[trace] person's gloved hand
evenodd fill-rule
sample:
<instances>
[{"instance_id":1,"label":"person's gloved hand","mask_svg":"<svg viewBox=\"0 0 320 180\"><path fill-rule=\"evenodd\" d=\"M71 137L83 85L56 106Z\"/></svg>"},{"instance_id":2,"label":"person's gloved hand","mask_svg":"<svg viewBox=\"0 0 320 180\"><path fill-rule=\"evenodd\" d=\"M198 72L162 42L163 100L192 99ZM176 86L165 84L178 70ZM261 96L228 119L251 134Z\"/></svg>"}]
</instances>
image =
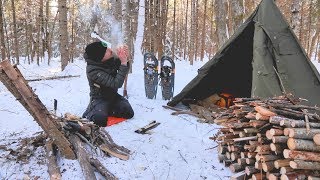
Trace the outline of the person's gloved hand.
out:
<instances>
[{"instance_id":1,"label":"person's gloved hand","mask_svg":"<svg viewBox=\"0 0 320 180\"><path fill-rule=\"evenodd\" d=\"M67 121L65 125L62 127L66 130L72 132L79 132L81 129L81 127L78 123L70 121Z\"/></svg>"}]
</instances>

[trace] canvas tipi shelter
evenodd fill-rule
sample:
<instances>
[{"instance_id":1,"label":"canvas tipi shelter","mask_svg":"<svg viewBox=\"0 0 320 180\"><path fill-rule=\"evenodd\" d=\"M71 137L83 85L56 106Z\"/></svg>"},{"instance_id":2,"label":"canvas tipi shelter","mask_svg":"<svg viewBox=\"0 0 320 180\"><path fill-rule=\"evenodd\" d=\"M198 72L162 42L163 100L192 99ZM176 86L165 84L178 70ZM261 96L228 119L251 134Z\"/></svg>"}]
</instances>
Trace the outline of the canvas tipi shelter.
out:
<instances>
[{"instance_id":1,"label":"canvas tipi shelter","mask_svg":"<svg viewBox=\"0 0 320 180\"><path fill-rule=\"evenodd\" d=\"M177 95L167 104L173 106L185 99L201 100L213 94L222 92L231 94L237 97L259 97L264 98L278 96L284 94L282 92L291 93L296 97L308 99L307 105L320 105L320 75L302 48L292 30L273 0L263 0L252 14L236 31L232 37L225 43L211 60L198 70L198 75Z\"/></svg>"}]
</instances>

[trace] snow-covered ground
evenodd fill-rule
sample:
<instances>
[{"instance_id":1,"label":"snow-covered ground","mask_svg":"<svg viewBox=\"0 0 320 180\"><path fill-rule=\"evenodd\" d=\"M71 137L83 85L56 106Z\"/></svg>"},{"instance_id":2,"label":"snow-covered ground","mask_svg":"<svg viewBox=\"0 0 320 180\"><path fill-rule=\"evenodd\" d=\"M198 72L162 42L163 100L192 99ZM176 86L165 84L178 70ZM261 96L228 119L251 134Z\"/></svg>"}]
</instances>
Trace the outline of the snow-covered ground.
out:
<instances>
[{"instance_id":1,"label":"snow-covered ground","mask_svg":"<svg viewBox=\"0 0 320 180\"><path fill-rule=\"evenodd\" d=\"M106 128L116 143L130 149L132 153L128 161L120 160L114 157L99 157L105 166L120 179L191 179L226 179L232 173L218 162L217 155L217 150L212 148L217 144L208 138L217 132L216 125L202 124L198 123L196 118L186 115L172 116L171 110L167 110L162 107L167 101L162 100L160 86L158 90L157 99L153 100L145 98L143 67L143 57L140 50L143 33L143 17L144 11L141 7L139 14L137 40L135 46L135 57L133 65L133 73L129 75L128 86L129 101L133 107L135 114L134 118L113 126ZM25 78L30 79L59 75L80 75L80 77L56 80L38 81L29 83L46 107L52 112L54 99L58 101L57 116L69 112L81 116L89 101L89 91L85 71L86 63L80 58L68 65L65 70L61 73L59 59L53 59L50 66L46 65L46 59L39 67L35 64L28 65L23 63L18 66ZM0 145L7 145L11 148L17 148L19 139L26 137L31 137L42 130L25 109L4 86L1 82L0 85ZM0 150L0 179L38 179L48 179L48 177L44 147L39 147L27 164L9 161L3 157L9 152ZM179 93L182 89L197 73L197 69L201 67L205 62L197 62L191 67L187 61L176 61L176 67L175 94ZM58 160L63 179L84 179L78 162L62 158ZM148 124L154 120L162 124L152 130L150 135L140 135L133 131ZM121 95L123 90L119 89Z\"/></svg>"},{"instance_id":2,"label":"snow-covered ground","mask_svg":"<svg viewBox=\"0 0 320 180\"><path fill-rule=\"evenodd\" d=\"M121 179L212 179L219 178L224 179L231 173L218 163L216 149L209 149L217 145L208 138L216 132L216 125L202 124L198 123L196 118L187 115L171 116L171 111L161 107L168 102L161 99L160 88L156 100L147 99L144 92L142 55L133 64L133 73L129 75L128 87L129 100L135 112L134 118L122 123L106 128L117 144L127 147L132 153L128 161L120 160L114 157L99 157L109 170ZM68 65L64 72L59 71L60 64L55 61L48 67L44 62L41 66L21 64L19 67L26 79L31 79L48 76L59 75L80 75L80 77L57 80L38 81L29 83L49 110L53 110L53 100L58 99L58 115L62 115L68 111L80 116L86 107L89 100L89 92L85 72L85 62L81 59ZM18 142L19 138L32 136L42 130L24 108L2 84L0 84L0 144ZM3 158L0 161L0 179L20 179L27 175L31 177L39 176L42 180L48 178L44 149L40 146L28 165L9 161ZM204 62L198 62L193 66L189 66L187 61L176 61L176 93L180 92L183 87L195 76L198 68L202 66ZM59 158L63 179L82 179L82 174L78 162ZM154 120L161 123L150 135L142 135L134 133L135 130ZM7 153L0 151L3 156ZM118 93L123 93L121 88ZM10 146L15 147L16 143Z\"/></svg>"},{"instance_id":3,"label":"snow-covered ground","mask_svg":"<svg viewBox=\"0 0 320 180\"><path fill-rule=\"evenodd\" d=\"M215 125L198 123L196 118L188 115L172 116L171 111L161 107L168 102L161 99L161 90L159 86L156 100L152 100L145 97L143 73L143 57L140 50L143 33L143 17L144 11L141 7L139 18L137 40L135 46L135 57L133 67L133 73L129 75L128 86L129 101L132 105L135 112L134 118L113 126L106 128L116 143L130 149L132 153L129 160L125 161L112 157L99 157L105 166L120 179L130 180L135 179L154 179L158 180L177 179L188 179L192 180L205 179L227 179L232 173L218 162L217 156L216 143L208 138L216 133L218 127ZM40 66L23 64L18 66L26 79L31 79L59 75L80 75L80 77L56 80L38 81L29 83L41 100L49 110L53 110L53 103L54 99L58 100L57 116L69 112L81 116L89 101L89 91L85 71L85 62L81 57L73 63L69 64L63 72L60 71L60 63L58 59L53 59L49 67L44 61ZM9 144L9 148L16 148L20 138L31 137L42 130L30 115L5 87L0 82L0 145ZM40 146L27 164L8 160L3 158L8 152L0 150L0 179L49 179L47 169L44 148ZM190 80L196 76L197 70L206 62L197 62L191 67L187 61L176 61L176 67L175 94L179 93ZM82 173L79 164L76 160L69 160L61 158L58 161L62 175L62 179L83 179ZM150 135L139 135L133 131L148 124L154 120L162 124L152 130ZM315 64L320 70L320 63ZM122 88L118 92L122 95Z\"/></svg>"}]
</instances>

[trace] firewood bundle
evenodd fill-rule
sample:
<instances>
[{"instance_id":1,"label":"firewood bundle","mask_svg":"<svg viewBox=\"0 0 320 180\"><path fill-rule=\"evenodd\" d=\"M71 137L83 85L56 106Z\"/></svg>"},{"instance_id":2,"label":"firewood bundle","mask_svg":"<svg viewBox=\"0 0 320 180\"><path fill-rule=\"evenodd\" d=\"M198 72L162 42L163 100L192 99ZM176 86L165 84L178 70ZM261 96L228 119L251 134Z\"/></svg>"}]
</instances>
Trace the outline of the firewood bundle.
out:
<instances>
[{"instance_id":1,"label":"firewood bundle","mask_svg":"<svg viewBox=\"0 0 320 180\"><path fill-rule=\"evenodd\" d=\"M236 104L231 107L232 113L227 116L222 116L214 121L223 126L215 137L211 137L218 142L218 154L219 161L229 168L232 172L237 173L230 178L233 179L291 179L295 178L302 179L315 179L320 178L320 149L320 118L316 113L320 108L296 104L300 101L286 96L282 96L268 99L238 98L233 102Z\"/></svg>"}]
</instances>

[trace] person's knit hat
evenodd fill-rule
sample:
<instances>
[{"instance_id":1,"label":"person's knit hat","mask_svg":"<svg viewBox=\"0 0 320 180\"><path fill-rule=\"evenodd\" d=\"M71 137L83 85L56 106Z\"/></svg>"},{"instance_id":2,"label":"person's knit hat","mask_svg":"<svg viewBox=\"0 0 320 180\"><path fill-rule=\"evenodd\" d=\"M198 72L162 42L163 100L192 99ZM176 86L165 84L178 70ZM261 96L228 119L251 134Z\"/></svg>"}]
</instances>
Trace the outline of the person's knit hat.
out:
<instances>
[{"instance_id":1,"label":"person's knit hat","mask_svg":"<svg viewBox=\"0 0 320 180\"><path fill-rule=\"evenodd\" d=\"M100 41L96 42L94 42L86 46L85 51L85 52L91 60L97 61L98 62L102 60L105 54L107 47L104 47Z\"/></svg>"}]
</instances>

